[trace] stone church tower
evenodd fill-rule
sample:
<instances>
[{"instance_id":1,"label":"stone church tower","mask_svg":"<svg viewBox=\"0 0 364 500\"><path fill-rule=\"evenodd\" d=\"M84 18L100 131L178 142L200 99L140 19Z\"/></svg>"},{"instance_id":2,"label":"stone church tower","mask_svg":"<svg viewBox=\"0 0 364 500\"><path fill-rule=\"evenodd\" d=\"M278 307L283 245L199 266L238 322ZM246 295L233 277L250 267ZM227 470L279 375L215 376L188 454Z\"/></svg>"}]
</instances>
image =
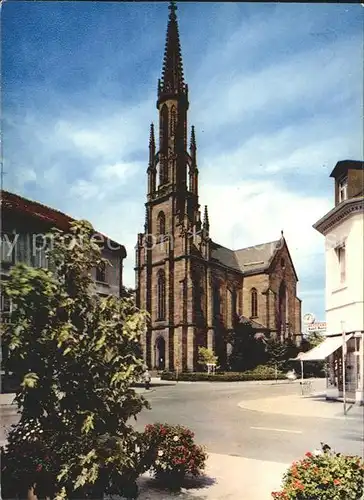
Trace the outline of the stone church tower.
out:
<instances>
[{"instance_id":1,"label":"stone church tower","mask_svg":"<svg viewBox=\"0 0 364 500\"><path fill-rule=\"evenodd\" d=\"M259 331L297 338L301 332L300 316L301 312L300 302L296 295L297 278L283 234L278 241L234 251L212 242L209 232L210 226L206 205L201 219L198 191L198 174L195 131L193 125L188 138L187 116L189 107L188 88L184 76L175 4L171 1L162 73L158 86L157 108L159 113L158 148L156 144L154 126L150 126L148 181L144 231L137 236L136 260L137 306L150 312L150 323L143 339L144 356L149 368L191 370L197 370L198 346L206 346L215 350L223 367L226 363L228 333L232 331L236 317L249 322Z\"/></svg>"}]
</instances>

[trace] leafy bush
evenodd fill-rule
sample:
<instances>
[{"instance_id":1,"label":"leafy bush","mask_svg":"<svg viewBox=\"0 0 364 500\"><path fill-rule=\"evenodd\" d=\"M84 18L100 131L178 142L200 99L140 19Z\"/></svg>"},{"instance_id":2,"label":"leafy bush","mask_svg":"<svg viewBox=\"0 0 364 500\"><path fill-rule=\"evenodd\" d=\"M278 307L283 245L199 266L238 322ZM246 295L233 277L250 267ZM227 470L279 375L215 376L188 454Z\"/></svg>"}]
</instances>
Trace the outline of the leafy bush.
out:
<instances>
[{"instance_id":1,"label":"leafy bush","mask_svg":"<svg viewBox=\"0 0 364 500\"><path fill-rule=\"evenodd\" d=\"M207 455L203 447L196 445L194 441L194 433L188 429L182 426L157 423L153 425L147 425L145 429L145 436L146 448L151 450L151 471L159 480L172 489L179 489L186 474L190 474L197 476L201 474L205 466Z\"/></svg>"},{"instance_id":2,"label":"leafy bush","mask_svg":"<svg viewBox=\"0 0 364 500\"><path fill-rule=\"evenodd\" d=\"M59 465L56 455L52 449L52 443L49 436L45 435L39 420L30 419L27 421L22 421L11 429L8 438L8 444L6 448L1 448L1 464L2 494L3 498L17 498L20 492L19 487L23 489L24 494L36 484L35 493L38 497L43 498L47 496L53 496L56 492L55 488L57 472Z\"/></svg>"},{"instance_id":3,"label":"leafy bush","mask_svg":"<svg viewBox=\"0 0 364 500\"><path fill-rule=\"evenodd\" d=\"M285 374L279 371L277 372L277 376L274 368L265 365L261 365L252 370L241 372L220 372L215 374L211 374L198 372L189 372L178 374L178 380L185 381L213 381L217 382L248 381L273 380L279 379L281 380L286 379ZM176 374L173 372L165 372L161 376L162 380L176 380Z\"/></svg>"},{"instance_id":4,"label":"leafy bush","mask_svg":"<svg viewBox=\"0 0 364 500\"><path fill-rule=\"evenodd\" d=\"M347 456L333 453L328 445L322 445L322 451L319 450L312 453L308 452L303 460L294 463L285 474L283 480L283 489L279 492L273 492L271 496L275 499L290 500L360 500L364 492L364 462L359 456Z\"/></svg>"}]
</instances>

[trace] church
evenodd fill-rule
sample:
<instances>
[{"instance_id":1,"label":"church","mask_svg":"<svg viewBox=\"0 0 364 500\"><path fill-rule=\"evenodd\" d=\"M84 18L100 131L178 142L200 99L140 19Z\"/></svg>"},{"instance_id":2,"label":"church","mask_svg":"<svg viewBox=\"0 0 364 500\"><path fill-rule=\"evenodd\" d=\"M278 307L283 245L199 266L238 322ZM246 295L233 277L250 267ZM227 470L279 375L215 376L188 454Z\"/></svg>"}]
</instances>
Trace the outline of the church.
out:
<instances>
[{"instance_id":1,"label":"church","mask_svg":"<svg viewBox=\"0 0 364 500\"><path fill-rule=\"evenodd\" d=\"M207 205L201 210L199 202L199 177L196 136L193 125L188 135L187 119L189 106L188 86L185 82L175 4L171 1L161 79L158 82L157 108L159 116L158 148L153 123L150 128L149 157L147 172L147 197L145 215L144 232L138 234L136 249L136 298L138 307L149 312L150 319L142 340L145 361L150 369L189 371L201 370L198 361L198 347L212 348L218 357L220 366L226 369L229 353L229 337L237 321L248 324L258 332L276 336L282 340L289 338L298 344L301 339L301 302L297 295L297 276L283 232L274 241L236 250L232 250L217 243L212 238Z\"/></svg>"}]
</instances>

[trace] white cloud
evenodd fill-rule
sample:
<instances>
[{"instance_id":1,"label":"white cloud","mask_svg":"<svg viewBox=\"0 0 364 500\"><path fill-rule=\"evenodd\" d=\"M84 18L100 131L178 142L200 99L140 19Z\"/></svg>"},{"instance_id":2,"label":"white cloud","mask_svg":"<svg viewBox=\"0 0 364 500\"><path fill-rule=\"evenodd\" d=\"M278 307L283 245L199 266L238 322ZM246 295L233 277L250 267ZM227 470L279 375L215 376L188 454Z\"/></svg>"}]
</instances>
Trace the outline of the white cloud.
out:
<instances>
[{"instance_id":1,"label":"white cloud","mask_svg":"<svg viewBox=\"0 0 364 500\"><path fill-rule=\"evenodd\" d=\"M142 165L137 162L123 163L122 162L96 166L92 169L89 180L79 179L71 186L70 195L85 200L97 200L106 203L108 202L108 196L111 194L115 194L117 189L121 189L127 183L131 182L133 177L140 172Z\"/></svg>"},{"instance_id":2,"label":"white cloud","mask_svg":"<svg viewBox=\"0 0 364 500\"><path fill-rule=\"evenodd\" d=\"M331 209L331 202L323 198L288 191L284 186L273 180L265 181L245 181L237 182L235 186L221 184L220 186L206 184L201 186L201 193L203 204L208 204L212 239L225 246L235 249L259 244L279 239L282 229L299 277L309 273L309 267L313 265L314 256L324 252L324 242L322 236L313 229L312 225Z\"/></svg>"}]
</instances>

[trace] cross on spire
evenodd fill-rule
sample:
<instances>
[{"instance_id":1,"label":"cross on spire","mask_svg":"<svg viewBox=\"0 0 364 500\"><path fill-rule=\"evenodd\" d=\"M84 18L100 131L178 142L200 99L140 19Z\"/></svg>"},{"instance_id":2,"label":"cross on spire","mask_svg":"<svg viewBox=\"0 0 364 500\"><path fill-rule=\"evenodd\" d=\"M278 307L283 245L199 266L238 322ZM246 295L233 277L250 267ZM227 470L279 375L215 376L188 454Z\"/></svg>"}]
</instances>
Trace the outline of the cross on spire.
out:
<instances>
[{"instance_id":1,"label":"cross on spire","mask_svg":"<svg viewBox=\"0 0 364 500\"><path fill-rule=\"evenodd\" d=\"M171 1L169 4L168 9L169 7L170 13L169 18L174 17L172 16L176 17L176 14L177 6L175 1Z\"/></svg>"}]
</instances>

